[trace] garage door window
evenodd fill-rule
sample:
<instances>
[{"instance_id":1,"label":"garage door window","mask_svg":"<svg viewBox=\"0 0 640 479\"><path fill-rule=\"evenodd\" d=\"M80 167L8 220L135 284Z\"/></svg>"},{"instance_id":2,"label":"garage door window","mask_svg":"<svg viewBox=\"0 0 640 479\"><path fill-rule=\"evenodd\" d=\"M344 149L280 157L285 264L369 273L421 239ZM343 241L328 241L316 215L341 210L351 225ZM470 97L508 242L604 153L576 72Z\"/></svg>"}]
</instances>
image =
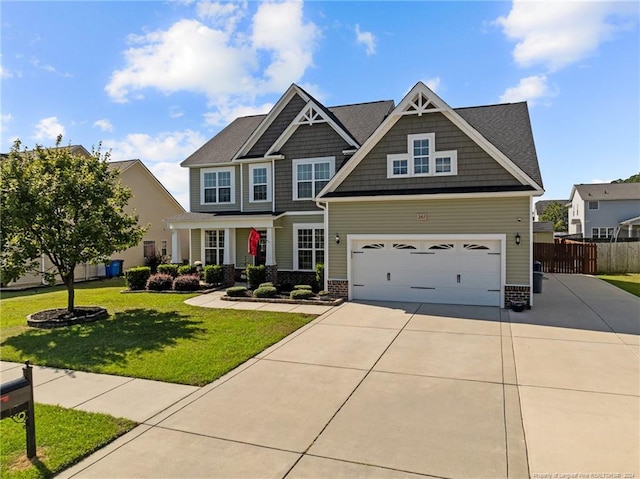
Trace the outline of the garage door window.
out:
<instances>
[{"instance_id":1,"label":"garage door window","mask_svg":"<svg viewBox=\"0 0 640 479\"><path fill-rule=\"evenodd\" d=\"M311 226L302 225L294 227L294 243L295 247L294 256L294 269L299 270L306 270L313 271L317 263L324 263L324 229Z\"/></svg>"}]
</instances>

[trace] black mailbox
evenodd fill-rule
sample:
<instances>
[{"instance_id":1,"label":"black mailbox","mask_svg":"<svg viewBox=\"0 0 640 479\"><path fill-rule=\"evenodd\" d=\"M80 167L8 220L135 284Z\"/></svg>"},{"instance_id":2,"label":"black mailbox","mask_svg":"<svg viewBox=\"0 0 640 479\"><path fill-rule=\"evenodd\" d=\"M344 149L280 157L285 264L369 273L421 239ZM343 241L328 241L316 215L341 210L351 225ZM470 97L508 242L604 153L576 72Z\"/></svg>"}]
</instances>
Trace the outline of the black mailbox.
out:
<instances>
[{"instance_id":1,"label":"black mailbox","mask_svg":"<svg viewBox=\"0 0 640 479\"><path fill-rule=\"evenodd\" d=\"M0 384L0 419L12 418L18 422L24 422L24 426L26 430L26 442L27 456L30 460L36 457L35 420L33 393L32 368L27 360L23 372L23 377L19 378Z\"/></svg>"},{"instance_id":2,"label":"black mailbox","mask_svg":"<svg viewBox=\"0 0 640 479\"><path fill-rule=\"evenodd\" d=\"M24 377L0 384L0 404L1 418L9 417L26 410L31 399L31 383Z\"/></svg>"}]
</instances>

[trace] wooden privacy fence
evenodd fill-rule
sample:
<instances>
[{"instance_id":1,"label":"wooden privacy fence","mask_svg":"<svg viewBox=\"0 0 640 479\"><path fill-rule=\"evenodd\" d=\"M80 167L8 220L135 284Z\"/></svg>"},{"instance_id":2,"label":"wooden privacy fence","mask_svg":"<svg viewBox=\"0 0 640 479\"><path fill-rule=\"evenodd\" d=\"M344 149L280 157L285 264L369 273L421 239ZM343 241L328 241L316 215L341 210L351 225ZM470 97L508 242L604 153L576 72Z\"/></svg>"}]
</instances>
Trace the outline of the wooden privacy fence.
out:
<instances>
[{"instance_id":1,"label":"wooden privacy fence","mask_svg":"<svg viewBox=\"0 0 640 479\"><path fill-rule=\"evenodd\" d=\"M542 265L542 271L552 273L589 274L595 274L597 270L597 245L585 243L570 243L534 243L534 261L539 261Z\"/></svg>"},{"instance_id":2,"label":"wooden privacy fence","mask_svg":"<svg viewBox=\"0 0 640 479\"><path fill-rule=\"evenodd\" d=\"M640 242L619 242L617 243L597 243L598 257L597 271L600 273L640 273Z\"/></svg>"}]
</instances>

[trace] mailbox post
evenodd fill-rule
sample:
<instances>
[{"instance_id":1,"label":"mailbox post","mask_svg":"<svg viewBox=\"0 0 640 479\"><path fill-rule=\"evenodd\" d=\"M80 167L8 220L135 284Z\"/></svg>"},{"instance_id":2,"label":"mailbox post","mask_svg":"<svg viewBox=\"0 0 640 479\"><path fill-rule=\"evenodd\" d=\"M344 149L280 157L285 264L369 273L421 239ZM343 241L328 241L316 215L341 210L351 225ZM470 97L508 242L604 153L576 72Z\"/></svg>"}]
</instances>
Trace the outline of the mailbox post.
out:
<instances>
[{"instance_id":1,"label":"mailbox post","mask_svg":"<svg viewBox=\"0 0 640 479\"><path fill-rule=\"evenodd\" d=\"M30 460L36 457L35 411L34 410L32 368L27 360L23 369L23 377L0 384L0 419L11 418L17 422L23 422L26 432L26 442L27 456Z\"/></svg>"}]
</instances>

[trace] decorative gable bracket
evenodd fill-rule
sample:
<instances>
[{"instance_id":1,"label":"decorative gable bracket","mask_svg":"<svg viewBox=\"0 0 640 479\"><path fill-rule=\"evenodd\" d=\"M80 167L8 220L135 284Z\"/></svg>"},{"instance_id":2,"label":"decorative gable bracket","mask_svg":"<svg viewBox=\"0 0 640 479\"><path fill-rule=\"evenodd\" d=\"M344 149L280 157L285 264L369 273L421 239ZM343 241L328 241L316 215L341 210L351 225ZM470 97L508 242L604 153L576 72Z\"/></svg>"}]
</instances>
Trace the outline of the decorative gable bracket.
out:
<instances>
[{"instance_id":1,"label":"decorative gable bracket","mask_svg":"<svg viewBox=\"0 0 640 479\"><path fill-rule=\"evenodd\" d=\"M316 109L313 104L308 104L302 112L295 118L294 124L299 125L307 125L311 126L314 124L327 122L327 120L324 116L322 112Z\"/></svg>"},{"instance_id":2,"label":"decorative gable bracket","mask_svg":"<svg viewBox=\"0 0 640 479\"><path fill-rule=\"evenodd\" d=\"M426 113L441 112L444 108L438 107L423 91L419 91L408 101L406 107L401 112L402 115L410 115L417 114L419 117Z\"/></svg>"}]
</instances>

